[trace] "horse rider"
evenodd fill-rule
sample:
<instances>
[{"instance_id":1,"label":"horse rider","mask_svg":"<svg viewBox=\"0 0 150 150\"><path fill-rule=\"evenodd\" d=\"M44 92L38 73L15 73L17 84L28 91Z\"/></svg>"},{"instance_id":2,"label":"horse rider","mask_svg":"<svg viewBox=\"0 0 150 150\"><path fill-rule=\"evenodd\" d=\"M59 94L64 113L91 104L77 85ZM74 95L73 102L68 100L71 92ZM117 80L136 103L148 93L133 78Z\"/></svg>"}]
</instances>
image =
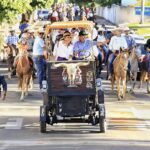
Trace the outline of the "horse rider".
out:
<instances>
[{"instance_id":1,"label":"horse rider","mask_svg":"<svg viewBox=\"0 0 150 150\"><path fill-rule=\"evenodd\" d=\"M85 57L86 52L89 53L90 53L91 43L92 42L88 39L87 38L88 33L84 30L81 30L79 33L79 40L78 41L74 43L74 45L73 49L75 58L82 59L84 58L82 57Z\"/></svg>"},{"instance_id":2,"label":"horse rider","mask_svg":"<svg viewBox=\"0 0 150 150\"><path fill-rule=\"evenodd\" d=\"M6 44L13 47L15 50L16 55L15 53L14 55L16 56L18 53L17 46L18 40L19 42L19 37L15 34L15 30L14 29L10 29L10 34L7 38L6 40Z\"/></svg>"},{"instance_id":3,"label":"horse rider","mask_svg":"<svg viewBox=\"0 0 150 150\"><path fill-rule=\"evenodd\" d=\"M34 52L33 51L34 38L33 33L34 35L34 31L30 29L29 28L28 33L27 37L28 35L27 40L28 50L26 50L30 53Z\"/></svg>"},{"instance_id":4,"label":"horse rider","mask_svg":"<svg viewBox=\"0 0 150 150\"><path fill-rule=\"evenodd\" d=\"M149 78L150 76L150 39L148 39L146 45L145 43L146 52L147 50L146 57L146 70L148 73Z\"/></svg>"},{"instance_id":5,"label":"horse rider","mask_svg":"<svg viewBox=\"0 0 150 150\"><path fill-rule=\"evenodd\" d=\"M46 67L45 69L46 63L44 57L44 50L45 46L44 37L44 29L42 28L38 30L38 34L34 41L33 50L33 58L35 66L37 73L38 81L40 89L42 89L42 81L45 80L46 76Z\"/></svg>"},{"instance_id":6,"label":"horse rider","mask_svg":"<svg viewBox=\"0 0 150 150\"><path fill-rule=\"evenodd\" d=\"M132 36L129 35L129 33L130 29L127 27L125 27L124 30L125 35L124 36L126 40L128 47L129 52L133 51L132 50L136 45L136 43Z\"/></svg>"},{"instance_id":7,"label":"horse rider","mask_svg":"<svg viewBox=\"0 0 150 150\"><path fill-rule=\"evenodd\" d=\"M5 99L7 92L7 83L4 76L2 75L0 75L0 97L3 99L1 100L5 100ZM1 89L1 84L3 88L3 95L1 92L2 92Z\"/></svg>"},{"instance_id":8,"label":"horse rider","mask_svg":"<svg viewBox=\"0 0 150 150\"><path fill-rule=\"evenodd\" d=\"M109 75L108 79L111 80L113 72L113 62L118 54L120 53L120 50L121 48L126 50L128 47L127 43L124 37L121 36L122 29L120 28L116 28L114 32L115 35L111 38L109 45L109 48L112 52L113 53L110 58L109 66L108 70L109 68Z\"/></svg>"},{"instance_id":9,"label":"horse rider","mask_svg":"<svg viewBox=\"0 0 150 150\"><path fill-rule=\"evenodd\" d=\"M67 60L72 59L73 53L72 37L70 32L69 31L65 31L63 35L63 38L55 44L53 54L56 58L57 61Z\"/></svg>"},{"instance_id":10,"label":"horse rider","mask_svg":"<svg viewBox=\"0 0 150 150\"><path fill-rule=\"evenodd\" d=\"M15 58L13 66L14 66L14 71L16 69L17 63L18 60L20 56L25 55L27 55L30 63L31 67L34 68L34 64L32 59L27 50L28 50L27 39L27 35L25 34L23 34L21 38L20 40L19 38L18 45L19 46L17 46L19 50L19 52L17 56Z\"/></svg>"}]
</instances>

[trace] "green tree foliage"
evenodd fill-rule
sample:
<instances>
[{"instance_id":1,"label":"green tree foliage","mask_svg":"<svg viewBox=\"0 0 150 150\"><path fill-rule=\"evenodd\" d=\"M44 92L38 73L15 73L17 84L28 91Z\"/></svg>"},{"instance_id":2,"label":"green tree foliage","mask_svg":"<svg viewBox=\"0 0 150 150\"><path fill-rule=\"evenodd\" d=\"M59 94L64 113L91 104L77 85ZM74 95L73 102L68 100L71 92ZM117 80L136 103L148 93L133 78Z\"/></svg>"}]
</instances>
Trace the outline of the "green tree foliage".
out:
<instances>
[{"instance_id":1,"label":"green tree foliage","mask_svg":"<svg viewBox=\"0 0 150 150\"><path fill-rule=\"evenodd\" d=\"M13 22L15 18L16 18L18 14L24 14L28 12L29 10L30 12L38 8L47 8L51 6L54 2L54 0L0 0L0 22L6 21L9 22Z\"/></svg>"},{"instance_id":2,"label":"green tree foliage","mask_svg":"<svg viewBox=\"0 0 150 150\"><path fill-rule=\"evenodd\" d=\"M80 5L88 5L92 3L94 3L98 4L102 6L111 6L113 4L120 4L121 2L121 0L81 0L83 1L79 0L70 0L70 2L79 4Z\"/></svg>"},{"instance_id":3,"label":"green tree foliage","mask_svg":"<svg viewBox=\"0 0 150 150\"><path fill-rule=\"evenodd\" d=\"M12 22L15 17L16 19L17 14L24 13L27 11L25 10L31 10L31 8L30 4L31 0L1 0L0 3L0 22L2 22L6 20L9 22Z\"/></svg>"}]
</instances>

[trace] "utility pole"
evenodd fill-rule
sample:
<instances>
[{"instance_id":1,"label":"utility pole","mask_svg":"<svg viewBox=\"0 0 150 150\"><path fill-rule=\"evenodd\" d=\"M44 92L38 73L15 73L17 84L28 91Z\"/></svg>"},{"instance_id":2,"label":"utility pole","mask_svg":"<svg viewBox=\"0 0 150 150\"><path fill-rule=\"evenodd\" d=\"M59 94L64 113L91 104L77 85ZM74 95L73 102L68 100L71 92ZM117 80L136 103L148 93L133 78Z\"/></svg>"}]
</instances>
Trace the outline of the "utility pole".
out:
<instances>
[{"instance_id":1,"label":"utility pole","mask_svg":"<svg viewBox=\"0 0 150 150\"><path fill-rule=\"evenodd\" d=\"M141 3L141 19L140 24L143 24L144 22L144 16L145 4L145 0L142 0Z\"/></svg>"}]
</instances>

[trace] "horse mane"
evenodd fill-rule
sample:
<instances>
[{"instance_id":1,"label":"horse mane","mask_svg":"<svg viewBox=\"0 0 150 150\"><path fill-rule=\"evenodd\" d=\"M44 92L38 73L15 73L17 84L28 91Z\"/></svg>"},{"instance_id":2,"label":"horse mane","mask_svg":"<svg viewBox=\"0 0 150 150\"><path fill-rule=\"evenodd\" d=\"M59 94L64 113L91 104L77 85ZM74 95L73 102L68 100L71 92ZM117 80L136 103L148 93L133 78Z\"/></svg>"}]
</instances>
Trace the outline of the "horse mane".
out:
<instances>
[{"instance_id":1,"label":"horse mane","mask_svg":"<svg viewBox=\"0 0 150 150\"><path fill-rule=\"evenodd\" d=\"M121 56L124 54L122 53L118 54L118 55L115 59L113 63L114 67L114 70L119 69L118 71L127 70L128 60L128 58L124 58L124 60Z\"/></svg>"}]
</instances>

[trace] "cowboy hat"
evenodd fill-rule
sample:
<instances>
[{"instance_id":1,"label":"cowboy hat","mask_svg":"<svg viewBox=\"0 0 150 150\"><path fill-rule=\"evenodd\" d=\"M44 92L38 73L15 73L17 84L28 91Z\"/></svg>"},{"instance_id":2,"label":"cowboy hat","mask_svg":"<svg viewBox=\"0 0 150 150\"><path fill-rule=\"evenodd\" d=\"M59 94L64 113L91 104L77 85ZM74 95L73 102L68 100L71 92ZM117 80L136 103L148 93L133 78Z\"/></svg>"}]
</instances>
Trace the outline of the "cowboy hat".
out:
<instances>
[{"instance_id":1,"label":"cowboy hat","mask_svg":"<svg viewBox=\"0 0 150 150\"><path fill-rule=\"evenodd\" d=\"M79 33L79 37L80 36L88 35L88 34L85 30L81 30Z\"/></svg>"},{"instance_id":2,"label":"cowboy hat","mask_svg":"<svg viewBox=\"0 0 150 150\"><path fill-rule=\"evenodd\" d=\"M15 32L15 29L11 27L10 26L9 32Z\"/></svg>"},{"instance_id":3,"label":"cowboy hat","mask_svg":"<svg viewBox=\"0 0 150 150\"><path fill-rule=\"evenodd\" d=\"M150 39L148 39L145 45L145 48L150 48Z\"/></svg>"},{"instance_id":4,"label":"cowboy hat","mask_svg":"<svg viewBox=\"0 0 150 150\"><path fill-rule=\"evenodd\" d=\"M129 27L126 27L122 29L125 31L130 31Z\"/></svg>"},{"instance_id":5,"label":"cowboy hat","mask_svg":"<svg viewBox=\"0 0 150 150\"><path fill-rule=\"evenodd\" d=\"M45 32L43 28L39 28L38 31L38 33L44 33Z\"/></svg>"}]
</instances>

